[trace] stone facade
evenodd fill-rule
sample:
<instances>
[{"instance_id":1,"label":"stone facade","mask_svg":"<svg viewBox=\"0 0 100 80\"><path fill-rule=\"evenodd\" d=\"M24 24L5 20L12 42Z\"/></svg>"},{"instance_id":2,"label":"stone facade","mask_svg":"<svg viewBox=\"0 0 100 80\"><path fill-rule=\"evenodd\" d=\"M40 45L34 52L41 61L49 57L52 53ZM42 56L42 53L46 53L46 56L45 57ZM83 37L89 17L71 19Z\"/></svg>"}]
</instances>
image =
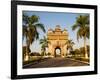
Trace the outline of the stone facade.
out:
<instances>
[{"instance_id":1,"label":"stone facade","mask_svg":"<svg viewBox=\"0 0 100 80\"><path fill-rule=\"evenodd\" d=\"M61 29L59 25L58 24L55 28L55 30L49 29L47 34L47 38L49 42L48 45L48 52L52 55L50 56L56 57L56 51L55 51L57 48L61 50L60 51L61 57L63 57L67 55L67 45L68 37L68 33L66 29L62 30Z\"/></svg>"}]
</instances>

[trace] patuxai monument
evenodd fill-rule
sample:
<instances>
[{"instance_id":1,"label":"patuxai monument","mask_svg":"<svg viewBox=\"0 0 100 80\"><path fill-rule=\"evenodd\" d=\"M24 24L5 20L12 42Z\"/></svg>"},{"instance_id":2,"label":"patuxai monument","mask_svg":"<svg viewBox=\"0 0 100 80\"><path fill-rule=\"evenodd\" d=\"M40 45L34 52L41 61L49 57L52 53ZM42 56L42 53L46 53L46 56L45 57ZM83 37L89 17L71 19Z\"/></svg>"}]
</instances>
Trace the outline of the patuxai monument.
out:
<instances>
[{"instance_id":1,"label":"patuxai monument","mask_svg":"<svg viewBox=\"0 0 100 80\"><path fill-rule=\"evenodd\" d=\"M93 52L91 53L91 48L90 41L91 43L90 32L90 27L91 27L89 23L90 19L90 14L86 13L79 13L61 12L57 11L55 12L51 10L49 11L51 12L45 11L37 11L31 10L33 11L22 11L22 21L21 19L22 25L22 29L18 32L22 31L22 35L21 34L20 37L22 36L23 37L19 40L23 41L21 42L22 46L19 46L18 50L18 58L19 58L18 62L21 62L17 65L20 65L21 64L20 68L24 70L27 69L27 70L32 69L30 70L32 74L37 71L38 72L42 72L38 74L44 74L49 72L52 73L58 71L57 74L60 70L60 72L65 72L65 70L69 72L75 72L76 68L77 69L79 70L78 72L82 71L80 70L80 66L85 66L81 68L84 72L85 69L90 67L91 69L91 55L93 59L94 57L95 56L90 54L94 54ZM56 67L60 67L58 68L56 70ZM48 69L46 71L46 68L50 68ZM20 43L19 41L18 46ZM20 24L19 28L21 26ZM38 68L40 69L35 69ZM64 70L63 69L64 66ZM62 69L63 71L61 71ZM51 69L52 68L54 69Z\"/></svg>"},{"instance_id":2,"label":"patuxai monument","mask_svg":"<svg viewBox=\"0 0 100 80\"><path fill-rule=\"evenodd\" d=\"M60 51L60 55L61 57L65 57L67 54L67 45L68 37L68 33L66 29L62 30L61 29L59 25L57 25L53 31L53 29L49 29L47 33L47 38L49 42L48 45L48 51L52 57L56 57L57 53L56 55L56 49L59 49Z\"/></svg>"}]
</instances>

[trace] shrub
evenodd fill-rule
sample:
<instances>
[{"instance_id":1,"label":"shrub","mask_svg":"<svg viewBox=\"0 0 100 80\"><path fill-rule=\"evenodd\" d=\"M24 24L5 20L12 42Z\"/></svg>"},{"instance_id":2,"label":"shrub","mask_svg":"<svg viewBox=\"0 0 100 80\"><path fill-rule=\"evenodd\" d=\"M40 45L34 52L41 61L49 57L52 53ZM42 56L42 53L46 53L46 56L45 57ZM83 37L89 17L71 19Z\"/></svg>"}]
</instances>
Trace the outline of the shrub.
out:
<instances>
[{"instance_id":1,"label":"shrub","mask_svg":"<svg viewBox=\"0 0 100 80\"><path fill-rule=\"evenodd\" d=\"M33 52L29 55L32 56L40 56L40 53L38 52Z\"/></svg>"}]
</instances>

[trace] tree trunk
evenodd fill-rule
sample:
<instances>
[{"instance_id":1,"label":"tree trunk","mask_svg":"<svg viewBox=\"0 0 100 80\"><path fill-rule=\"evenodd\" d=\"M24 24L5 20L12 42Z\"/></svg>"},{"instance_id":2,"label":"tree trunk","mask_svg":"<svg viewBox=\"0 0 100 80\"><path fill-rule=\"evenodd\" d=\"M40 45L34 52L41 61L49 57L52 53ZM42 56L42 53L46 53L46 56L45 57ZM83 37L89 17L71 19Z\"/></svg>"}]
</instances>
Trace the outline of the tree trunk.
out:
<instances>
[{"instance_id":1,"label":"tree trunk","mask_svg":"<svg viewBox=\"0 0 100 80\"><path fill-rule=\"evenodd\" d=\"M46 49L44 47L44 56L46 56Z\"/></svg>"},{"instance_id":2,"label":"tree trunk","mask_svg":"<svg viewBox=\"0 0 100 80\"><path fill-rule=\"evenodd\" d=\"M85 57L87 60L88 56L87 51L86 41L86 37L84 37L84 43L85 53Z\"/></svg>"},{"instance_id":3,"label":"tree trunk","mask_svg":"<svg viewBox=\"0 0 100 80\"><path fill-rule=\"evenodd\" d=\"M26 50L25 61L28 61L29 59L29 50L28 52L29 46L29 41L27 39L26 42L27 46L26 44Z\"/></svg>"}]
</instances>

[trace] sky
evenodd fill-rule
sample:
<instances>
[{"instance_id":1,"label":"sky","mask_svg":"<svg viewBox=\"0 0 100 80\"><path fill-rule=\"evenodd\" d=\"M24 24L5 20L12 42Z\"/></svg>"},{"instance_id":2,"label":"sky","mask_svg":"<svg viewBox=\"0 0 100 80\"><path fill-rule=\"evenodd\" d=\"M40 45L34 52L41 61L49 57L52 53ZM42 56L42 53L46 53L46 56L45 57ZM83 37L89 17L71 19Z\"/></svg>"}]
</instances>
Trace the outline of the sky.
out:
<instances>
[{"instance_id":1,"label":"sky","mask_svg":"<svg viewBox=\"0 0 100 80\"><path fill-rule=\"evenodd\" d=\"M39 40L37 40L33 42L31 46L30 47L31 51L34 52L41 52L41 44L40 46L39 41L40 39L44 38L42 37L47 35L46 34L49 28L52 28L54 30L56 26L56 25L60 25L61 29L64 30L62 29L67 29L67 30L69 34L69 39L72 39L75 44L73 47L75 49L81 47L83 47L84 43L83 45L83 39L79 39L79 41L77 41L77 29L73 31L72 29L72 25L75 23L76 19L79 15L85 15L83 13L79 14L81 13L70 13L64 12L66 13L62 12L45 12L41 11L43 12L35 11L23 11L23 13L28 15L29 16L35 15L39 16L39 22L43 24L44 24L46 31L46 33L44 33L40 30L38 28L39 34L40 32L39 36ZM24 38L23 42L23 46L27 45L26 44L26 40ZM88 38L86 44L90 45L89 44L89 41Z\"/></svg>"}]
</instances>

